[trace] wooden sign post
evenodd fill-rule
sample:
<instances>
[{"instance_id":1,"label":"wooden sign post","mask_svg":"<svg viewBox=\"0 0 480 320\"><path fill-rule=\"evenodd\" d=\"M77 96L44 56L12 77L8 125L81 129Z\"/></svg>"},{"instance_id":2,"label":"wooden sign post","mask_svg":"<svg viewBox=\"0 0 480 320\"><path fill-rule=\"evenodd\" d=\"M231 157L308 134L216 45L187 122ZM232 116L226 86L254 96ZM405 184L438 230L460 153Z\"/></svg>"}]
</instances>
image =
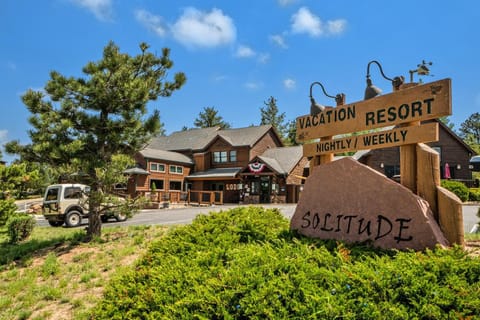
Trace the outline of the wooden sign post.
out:
<instances>
[{"instance_id":1,"label":"wooden sign post","mask_svg":"<svg viewBox=\"0 0 480 320\"><path fill-rule=\"evenodd\" d=\"M371 99L348 104L341 103L336 108L328 107L318 114L301 116L296 119L296 142L303 142L303 155L312 158L311 169L315 166L332 162L334 154L360 150L400 146L401 184L416 194L418 188L429 203L438 222L446 221L444 213L438 211L440 207L447 208L456 207L455 217L461 215L458 211L458 198L439 202L437 194L441 193L444 200L446 194L439 184L438 174L433 175L423 175L422 170L439 171L438 157L430 156L430 151L424 151L420 148L418 143L438 141L438 123L421 124L421 121L428 120L450 115L452 111L451 100L451 79L445 79L425 84L410 84L402 85L398 91ZM457 218L454 231L451 226L440 225L451 243L463 244L463 226L460 230ZM345 135L360 132L369 131L368 133L345 136ZM418 158L422 161L422 168L417 166ZM417 150L421 151L421 155L417 157Z\"/></svg>"}]
</instances>

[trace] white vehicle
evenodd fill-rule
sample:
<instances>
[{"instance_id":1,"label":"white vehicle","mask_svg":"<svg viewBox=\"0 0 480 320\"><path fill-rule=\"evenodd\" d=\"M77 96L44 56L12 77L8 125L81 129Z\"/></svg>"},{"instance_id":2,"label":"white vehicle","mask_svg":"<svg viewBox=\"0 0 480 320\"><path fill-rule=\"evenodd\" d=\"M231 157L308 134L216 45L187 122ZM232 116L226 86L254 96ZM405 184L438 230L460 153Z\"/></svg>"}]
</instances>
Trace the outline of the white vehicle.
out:
<instances>
[{"instance_id":1,"label":"white vehicle","mask_svg":"<svg viewBox=\"0 0 480 320\"><path fill-rule=\"evenodd\" d=\"M62 226L65 222L66 227L75 227L80 225L82 221L82 218L87 218L89 214L88 205L88 195L90 191L90 187L82 184L58 184L47 187L43 200L42 211L43 215L50 225L56 227ZM101 217L102 222L107 222L110 218L114 218L118 221L124 221L128 218L124 213L116 213L111 210L102 210L100 218Z\"/></svg>"}]
</instances>

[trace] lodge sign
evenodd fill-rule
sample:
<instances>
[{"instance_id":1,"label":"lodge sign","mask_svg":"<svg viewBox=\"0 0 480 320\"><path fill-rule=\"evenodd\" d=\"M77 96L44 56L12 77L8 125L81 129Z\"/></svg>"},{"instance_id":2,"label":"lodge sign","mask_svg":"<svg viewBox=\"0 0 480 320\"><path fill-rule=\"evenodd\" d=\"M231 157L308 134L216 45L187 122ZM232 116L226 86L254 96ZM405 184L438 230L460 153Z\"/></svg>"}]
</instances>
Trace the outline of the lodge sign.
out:
<instances>
[{"instance_id":1,"label":"lodge sign","mask_svg":"<svg viewBox=\"0 0 480 320\"><path fill-rule=\"evenodd\" d=\"M451 79L445 79L434 82L416 86L366 100L333 108L328 108L316 115L307 115L296 118L296 138L297 142L303 142L321 137L333 136L335 135L356 132L417 121L427 120L446 116L451 114Z\"/></svg>"},{"instance_id":2,"label":"lodge sign","mask_svg":"<svg viewBox=\"0 0 480 320\"><path fill-rule=\"evenodd\" d=\"M368 134L347 137L329 140L323 140L313 143L303 145L303 156L308 157L316 155L332 153L339 153L360 150L386 148L391 147L422 142L438 141L438 123L429 123L418 126L402 127L391 130L379 131Z\"/></svg>"}]
</instances>

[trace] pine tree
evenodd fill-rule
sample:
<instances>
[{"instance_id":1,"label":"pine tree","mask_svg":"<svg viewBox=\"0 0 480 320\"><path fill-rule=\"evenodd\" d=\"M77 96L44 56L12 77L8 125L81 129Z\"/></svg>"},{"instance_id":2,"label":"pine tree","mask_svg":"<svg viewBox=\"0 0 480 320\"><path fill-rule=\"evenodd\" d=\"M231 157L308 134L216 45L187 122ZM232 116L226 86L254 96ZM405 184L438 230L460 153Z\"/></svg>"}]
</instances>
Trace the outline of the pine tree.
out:
<instances>
[{"instance_id":1,"label":"pine tree","mask_svg":"<svg viewBox=\"0 0 480 320\"><path fill-rule=\"evenodd\" d=\"M194 124L195 127L200 128L205 128L214 127L218 126L224 129L230 128L230 124L224 121L222 116L218 116L218 110L217 110L213 107L205 107L203 111L199 113L199 116L195 119Z\"/></svg>"},{"instance_id":2,"label":"pine tree","mask_svg":"<svg viewBox=\"0 0 480 320\"><path fill-rule=\"evenodd\" d=\"M278 132L282 139L284 139L287 133L287 126L285 123L285 114L284 112L280 114L277 105L277 100L272 96L266 101L264 101L265 107L260 107L261 115L261 125L272 125Z\"/></svg>"},{"instance_id":3,"label":"pine tree","mask_svg":"<svg viewBox=\"0 0 480 320\"><path fill-rule=\"evenodd\" d=\"M140 43L141 53L133 57L123 52L111 41L104 49L102 59L96 62L89 62L83 68L84 77L66 77L55 71L51 73L44 92L30 90L21 98L32 115L29 120L33 128L29 132L31 144L21 145L17 140L6 145L10 153L20 154L23 160L38 162L46 162L52 165L66 165L77 162L86 176L86 183L90 184L92 192L89 201L90 214L87 237L91 238L101 236L100 206L102 191L106 188L97 173L111 165L113 155L123 154L132 156L137 152L155 135L162 131L158 110L147 116L147 103L161 97L168 97L176 90L180 89L187 79L181 72L175 74L173 81L166 81L167 72L173 65L168 48L164 48L160 57L148 51L148 44Z\"/></svg>"}]
</instances>

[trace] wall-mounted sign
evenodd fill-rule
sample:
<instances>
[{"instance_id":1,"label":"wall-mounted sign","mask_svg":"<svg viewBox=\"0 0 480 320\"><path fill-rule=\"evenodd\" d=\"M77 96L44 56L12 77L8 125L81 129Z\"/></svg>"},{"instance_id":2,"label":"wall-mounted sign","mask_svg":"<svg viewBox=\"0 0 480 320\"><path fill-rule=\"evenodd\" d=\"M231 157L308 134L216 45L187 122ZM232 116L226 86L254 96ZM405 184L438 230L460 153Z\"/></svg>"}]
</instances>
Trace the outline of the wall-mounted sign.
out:
<instances>
[{"instance_id":1,"label":"wall-mounted sign","mask_svg":"<svg viewBox=\"0 0 480 320\"><path fill-rule=\"evenodd\" d=\"M303 145L303 155L307 157L323 154L334 153L340 153L359 150L374 149L384 148L416 143L438 141L438 123L429 123L419 126L402 127L391 130L379 131L373 133L353 136L329 140L323 140L313 143Z\"/></svg>"},{"instance_id":2,"label":"wall-mounted sign","mask_svg":"<svg viewBox=\"0 0 480 320\"><path fill-rule=\"evenodd\" d=\"M297 142L303 142L321 137L331 136L396 125L410 122L427 120L446 116L451 114L451 79L445 79L430 83L416 86L366 100L334 108L330 108L316 115L307 115L296 118Z\"/></svg>"}]
</instances>

